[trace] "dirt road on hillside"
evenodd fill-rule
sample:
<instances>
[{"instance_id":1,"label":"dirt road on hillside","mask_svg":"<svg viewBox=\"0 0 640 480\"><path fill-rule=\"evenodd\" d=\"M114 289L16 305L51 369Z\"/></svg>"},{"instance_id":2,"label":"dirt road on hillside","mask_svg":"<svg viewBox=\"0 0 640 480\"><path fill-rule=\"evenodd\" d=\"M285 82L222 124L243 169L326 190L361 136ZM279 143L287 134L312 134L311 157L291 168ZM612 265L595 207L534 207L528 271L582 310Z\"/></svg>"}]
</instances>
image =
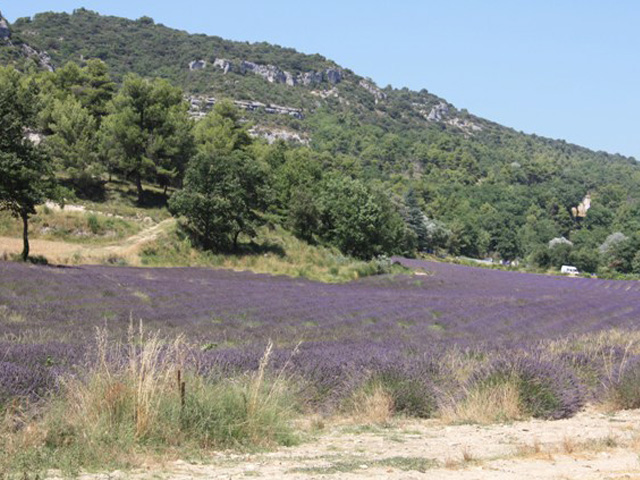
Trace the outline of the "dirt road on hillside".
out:
<instances>
[{"instance_id":1,"label":"dirt road on hillside","mask_svg":"<svg viewBox=\"0 0 640 480\"><path fill-rule=\"evenodd\" d=\"M52 263L99 263L106 258L113 256L125 258L130 264L137 265L137 254L142 246L158 238L158 236L167 231L175 224L175 219L167 219L115 244L94 246L60 241L54 241L34 239L29 241L31 255L43 255ZM23 247L22 238L0 237L0 255L4 252L12 254L20 253Z\"/></svg>"},{"instance_id":2,"label":"dirt road on hillside","mask_svg":"<svg viewBox=\"0 0 640 480\"><path fill-rule=\"evenodd\" d=\"M503 425L480 426L474 425L447 426L438 421L400 421L389 427L357 427L343 424L328 426L298 446L261 454L218 453L202 463L195 464L182 461L173 461L132 472L115 472L80 476L85 480L129 478L140 480L163 479L185 480L192 479L238 479L254 476L266 479L310 480L315 479L389 479L393 480L426 479L498 480L503 479L640 479L640 410L607 414L589 410L567 420L553 421L532 420ZM52 471L50 478L57 478Z\"/></svg>"}]
</instances>

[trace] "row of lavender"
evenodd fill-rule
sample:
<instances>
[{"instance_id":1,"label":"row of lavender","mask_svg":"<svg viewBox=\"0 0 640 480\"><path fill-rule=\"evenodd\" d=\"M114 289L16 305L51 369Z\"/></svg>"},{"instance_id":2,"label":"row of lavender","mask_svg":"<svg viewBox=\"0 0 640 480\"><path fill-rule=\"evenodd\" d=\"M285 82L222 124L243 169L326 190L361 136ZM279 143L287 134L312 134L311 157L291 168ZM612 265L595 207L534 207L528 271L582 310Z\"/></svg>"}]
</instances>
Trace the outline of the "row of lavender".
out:
<instances>
[{"instance_id":1,"label":"row of lavender","mask_svg":"<svg viewBox=\"0 0 640 480\"><path fill-rule=\"evenodd\" d=\"M200 269L144 269L105 267L40 267L0 262L0 403L19 395L39 395L55 386L60 374L83 368L90 357L96 329L106 327L112 336L122 339L132 320L143 319L147 328L168 337L184 332L192 346L193 365L208 376L236 374L256 368L267 339L272 339L279 348L271 366L276 369L286 365L298 380L303 398L319 408L333 408L368 381L382 381L393 391L398 410L428 417L441 403L457 396L471 385L514 372L531 381L522 388L538 385L531 409L542 416L557 417L570 415L610 382L619 382L626 372L632 372L636 362L630 351L609 342L587 349L569 341L560 349L553 340L615 329L634 329L640 310L640 283L541 276L403 259L405 265L430 272L425 276L373 277L343 285L321 284L303 280L231 271ZM291 356L292 349L302 341L298 354ZM460 370L471 372L461 377Z\"/></svg>"}]
</instances>

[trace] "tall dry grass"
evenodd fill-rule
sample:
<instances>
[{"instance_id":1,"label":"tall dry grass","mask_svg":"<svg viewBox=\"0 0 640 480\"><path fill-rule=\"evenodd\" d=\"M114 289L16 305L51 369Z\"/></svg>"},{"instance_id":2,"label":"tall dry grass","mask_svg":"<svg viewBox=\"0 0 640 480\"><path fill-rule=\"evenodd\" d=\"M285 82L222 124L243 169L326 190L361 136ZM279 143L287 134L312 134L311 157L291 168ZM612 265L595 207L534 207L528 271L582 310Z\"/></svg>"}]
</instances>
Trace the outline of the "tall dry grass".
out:
<instances>
[{"instance_id":1,"label":"tall dry grass","mask_svg":"<svg viewBox=\"0 0 640 480\"><path fill-rule=\"evenodd\" d=\"M519 420L526 416L522 408L518 386L514 379L508 379L502 382L484 385L467 392L462 400L454 401L442 406L440 410L440 418L446 423L468 423L487 424Z\"/></svg>"},{"instance_id":2,"label":"tall dry grass","mask_svg":"<svg viewBox=\"0 0 640 480\"><path fill-rule=\"evenodd\" d=\"M135 329L131 328L126 343L110 341L106 331L99 331L96 337L96 355L91 368L74 376L63 379L59 393L36 407L5 412L0 425L0 472L21 472L29 465L29 473L56 467L72 474L82 468L125 468L140 464L145 458L177 455L199 456L212 449L269 447L279 444L292 444L295 440L290 424L295 406L286 374L271 375L267 369L274 345L269 345L256 372L214 382L188 369L189 348L182 337L169 341L154 333L147 333L141 325Z\"/></svg>"},{"instance_id":3,"label":"tall dry grass","mask_svg":"<svg viewBox=\"0 0 640 480\"><path fill-rule=\"evenodd\" d=\"M394 413L394 403L391 395L381 384L376 384L368 388L356 391L348 403L346 412L350 421L357 424L384 426L390 424Z\"/></svg>"}]
</instances>

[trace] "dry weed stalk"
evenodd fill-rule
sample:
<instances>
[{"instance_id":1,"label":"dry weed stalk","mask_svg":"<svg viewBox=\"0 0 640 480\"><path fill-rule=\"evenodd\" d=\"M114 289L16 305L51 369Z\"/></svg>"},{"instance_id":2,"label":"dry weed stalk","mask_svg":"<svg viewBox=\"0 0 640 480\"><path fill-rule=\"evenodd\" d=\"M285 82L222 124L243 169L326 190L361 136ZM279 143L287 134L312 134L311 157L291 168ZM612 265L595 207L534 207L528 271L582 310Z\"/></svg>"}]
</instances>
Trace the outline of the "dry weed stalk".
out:
<instances>
[{"instance_id":1,"label":"dry weed stalk","mask_svg":"<svg viewBox=\"0 0 640 480\"><path fill-rule=\"evenodd\" d=\"M575 451L576 447L576 443L575 440L567 436L564 436L562 442L562 446L564 453L571 454Z\"/></svg>"},{"instance_id":2,"label":"dry weed stalk","mask_svg":"<svg viewBox=\"0 0 640 480\"><path fill-rule=\"evenodd\" d=\"M247 405L247 413L249 419L254 418L259 406L260 394L263 387L265 374L273 348L273 342L269 339L266 349L260 361L258 369L251 383Z\"/></svg>"},{"instance_id":3,"label":"dry weed stalk","mask_svg":"<svg viewBox=\"0 0 640 480\"><path fill-rule=\"evenodd\" d=\"M64 382L68 405L78 421L91 428L100 424L100 420L106 415L108 424L113 426L124 416L131 415L135 423L135 434L137 438L144 437L152 427L158 415L163 395L175 392L174 381L177 371L182 369L184 342L182 335L168 345L163 342L157 333L147 335L141 321L137 329L130 323L126 347L119 343L111 344L105 329L98 329L96 336L97 362L89 373L87 379L67 378ZM127 359L125 365L117 361L123 358Z\"/></svg>"},{"instance_id":4,"label":"dry weed stalk","mask_svg":"<svg viewBox=\"0 0 640 480\"><path fill-rule=\"evenodd\" d=\"M157 333L147 336L141 321L137 331L130 324L128 336L129 354L128 379L135 388L134 402L136 427L136 436L140 437L145 435L158 414L162 393L172 391L173 380L181 368L177 363L181 356L179 354L184 344L184 337L178 336L173 343L165 348Z\"/></svg>"},{"instance_id":5,"label":"dry weed stalk","mask_svg":"<svg viewBox=\"0 0 640 480\"><path fill-rule=\"evenodd\" d=\"M462 453L463 461L466 463L470 463L476 461L476 459L470 450L468 446L464 446L462 449Z\"/></svg>"}]
</instances>

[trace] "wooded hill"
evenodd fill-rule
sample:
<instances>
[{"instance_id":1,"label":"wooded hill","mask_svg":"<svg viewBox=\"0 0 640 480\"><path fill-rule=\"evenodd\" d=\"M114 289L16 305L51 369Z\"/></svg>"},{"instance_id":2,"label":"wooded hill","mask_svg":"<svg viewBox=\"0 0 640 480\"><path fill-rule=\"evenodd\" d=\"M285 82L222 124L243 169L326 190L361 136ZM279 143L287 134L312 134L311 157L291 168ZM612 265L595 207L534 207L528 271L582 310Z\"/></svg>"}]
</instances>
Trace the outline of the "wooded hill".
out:
<instances>
[{"instance_id":1,"label":"wooded hill","mask_svg":"<svg viewBox=\"0 0 640 480\"><path fill-rule=\"evenodd\" d=\"M322 235L322 210L339 206L315 205L317 181L283 180L284 171L303 165L346 194L353 194L354 186L342 185L340 179L351 179L377 195L383 192L414 238L410 251L443 251L476 257L495 256L510 260L520 258L542 266L572 263L589 272L598 269L640 273L640 188L640 168L634 159L591 150L561 141L524 134L473 115L424 90L384 88L319 55L310 55L265 43L244 43L171 29L146 17L134 20L105 16L81 8L72 14L44 13L16 20L0 51L1 61L27 73L52 67L58 69L72 61L83 67L90 58L104 60L114 81L119 84L129 72L151 79L160 77L181 88L189 103L192 116L203 116L213 104L225 98L234 102L254 138L285 139L288 143L262 147L277 180L271 186L280 204L262 207L283 219L291 217L291 210L306 204L304 215L313 216L305 226L309 239L331 241L331 235ZM396 253L387 245L370 252ZM585 196L589 195L590 208L584 209Z\"/></svg>"}]
</instances>

